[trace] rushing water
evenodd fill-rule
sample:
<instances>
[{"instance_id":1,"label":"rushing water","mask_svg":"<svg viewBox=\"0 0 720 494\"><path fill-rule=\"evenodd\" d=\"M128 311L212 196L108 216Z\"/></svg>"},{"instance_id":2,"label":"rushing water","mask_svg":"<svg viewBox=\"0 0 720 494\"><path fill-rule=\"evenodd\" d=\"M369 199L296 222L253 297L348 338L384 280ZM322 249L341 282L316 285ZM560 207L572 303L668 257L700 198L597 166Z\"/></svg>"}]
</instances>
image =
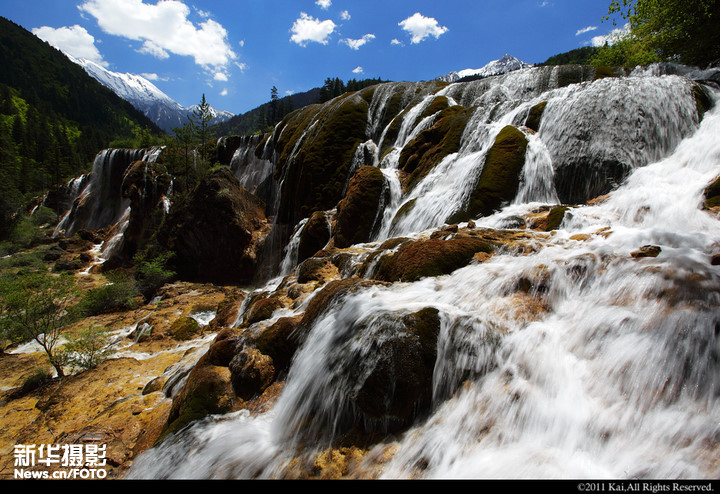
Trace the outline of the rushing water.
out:
<instances>
[{"instance_id":1,"label":"rushing water","mask_svg":"<svg viewBox=\"0 0 720 494\"><path fill-rule=\"evenodd\" d=\"M720 172L720 113L716 106L699 124L682 80L650 77L584 83L559 89L548 86L545 72L543 84L524 98L515 98L517 86L450 86L445 92L465 104L468 100L494 112L494 118L478 113L466 133L461 151L447 157L405 198L398 189L388 208L400 208L402 201L415 200L415 206L402 224L385 224L379 239L441 226L460 200L498 130L540 100L550 101L542 128L529 137L529 149L517 198L498 214L476 220L478 226L499 227L506 217L531 213L538 205L559 203L554 184L555 166L577 151L591 156L621 150L632 164L629 177L603 201L570 208L559 230L534 238L532 253L498 252L485 262L471 264L448 275L357 290L319 316L294 360L284 388L272 410L255 416L246 411L206 419L136 459L129 478L271 478L282 476L289 461L313 450L302 440L315 436L320 449L343 417L353 385L348 376L374 358L374 344L392 332L391 315L411 313L430 306L439 310L441 324L433 381L432 415L390 442L378 443L349 476L397 478L717 478L720 472L720 268L709 261L720 249L720 222L701 207L703 190ZM599 141L570 142L557 127L564 118L569 134L599 133ZM367 132L378 136L382 103L373 103ZM631 253L648 244L661 248L658 257L634 257ZM584 117L578 99L588 100L602 116ZM534 280L534 290L518 290L518 280ZM632 102L627 111L637 118L629 124L621 107ZM527 85L529 72L522 71L513 77ZM409 122L403 140L413 131Z\"/></svg>"}]
</instances>

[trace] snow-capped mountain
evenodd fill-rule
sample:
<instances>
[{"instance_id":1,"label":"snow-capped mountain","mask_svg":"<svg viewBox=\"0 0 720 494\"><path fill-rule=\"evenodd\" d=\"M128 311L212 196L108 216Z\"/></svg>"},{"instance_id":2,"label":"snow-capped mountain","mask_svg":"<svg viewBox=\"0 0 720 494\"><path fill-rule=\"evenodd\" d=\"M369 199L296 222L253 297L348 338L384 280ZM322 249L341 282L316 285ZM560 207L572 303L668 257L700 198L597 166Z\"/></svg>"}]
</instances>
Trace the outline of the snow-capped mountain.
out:
<instances>
[{"instance_id":1,"label":"snow-capped mountain","mask_svg":"<svg viewBox=\"0 0 720 494\"><path fill-rule=\"evenodd\" d=\"M435 80L447 82L455 82L461 79L469 76L486 77L505 73L520 69L532 67L533 65L524 62L506 53L502 58L490 62L483 67L478 69L466 69L458 71L454 71L444 76L437 77Z\"/></svg>"},{"instance_id":2,"label":"snow-capped mountain","mask_svg":"<svg viewBox=\"0 0 720 494\"><path fill-rule=\"evenodd\" d=\"M69 58L82 67L87 73L138 109L161 128L167 132L171 132L173 127L179 127L188 121L187 117L192 115L197 105L186 108L173 100L146 78L134 74L113 72L92 61L84 59ZM233 117L232 113L225 111L218 111L211 107L212 120L210 121L211 125L226 121Z\"/></svg>"}]
</instances>

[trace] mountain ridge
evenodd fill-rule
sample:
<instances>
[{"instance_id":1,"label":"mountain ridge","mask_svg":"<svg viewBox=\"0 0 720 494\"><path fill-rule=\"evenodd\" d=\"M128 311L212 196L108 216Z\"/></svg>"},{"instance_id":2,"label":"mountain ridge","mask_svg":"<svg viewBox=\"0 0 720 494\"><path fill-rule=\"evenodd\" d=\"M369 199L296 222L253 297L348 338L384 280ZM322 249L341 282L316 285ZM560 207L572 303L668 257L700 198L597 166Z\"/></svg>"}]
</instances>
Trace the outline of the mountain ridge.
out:
<instances>
[{"instance_id":1,"label":"mountain ridge","mask_svg":"<svg viewBox=\"0 0 720 494\"><path fill-rule=\"evenodd\" d=\"M486 77L503 74L512 71L532 67L535 65L524 62L509 54L506 54L499 59L491 61L484 66L478 69L465 69L458 71L452 71L445 75L437 77L435 80L445 82L456 82L467 77Z\"/></svg>"},{"instance_id":2,"label":"mountain ridge","mask_svg":"<svg viewBox=\"0 0 720 494\"><path fill-rule=\"evenodd\" d=\"M113 72L90 60L68 56L69 59L79 65L92 77L140 110L161 129L167 132L172 132L172 128L181 126L198 106L184 107L171 98L146 78L139 75L128 73ZM214 125L225 122L235 115L231 112L218 110L211 107L212 118L209 125Z\"/></svg>"}]
</instances>

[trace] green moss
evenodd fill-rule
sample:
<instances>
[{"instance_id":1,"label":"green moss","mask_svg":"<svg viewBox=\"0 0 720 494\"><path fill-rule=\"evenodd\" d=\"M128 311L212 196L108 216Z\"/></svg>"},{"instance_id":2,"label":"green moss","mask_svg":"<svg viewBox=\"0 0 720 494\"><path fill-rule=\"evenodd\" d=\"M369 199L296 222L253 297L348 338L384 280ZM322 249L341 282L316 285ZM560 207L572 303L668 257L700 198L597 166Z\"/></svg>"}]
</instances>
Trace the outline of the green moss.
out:
<instances>
[{"instance_id":1,"label":"green moss","mask_svg":"<svg viewBox=\"0 0 720 494\"><path fill-rule=\"evenodd\" d=\"M557 206L552 208L548 214L545 230L548 231L556 230L560 225L564 219L566 212L571 208L568 206Z\"/></svg>"},{"instance_id":2,"label":"green moss","mask_svg":"<svg viewBox=\"0 0 720 494\"><path fill-rule=\"evenodd\" d=\"M346 196L338 205L337 212L337 219L334 233L335 245L340 248L345 248L355 244L369 241L377 220L379 207L382 201L382 197L385 190L385 178L380 168L369 166L363 166L355 172L350 182Z\"/></svg>"},{"instance_id":3,"label":"green moss","mask_svg":"<svg viewBox=\"0 0 720 494\"><path fill-rule=\"evenodd\" d=\"M715 207L720 206L720 177L717 177L712 183L708 185L704 191L704 195L705 199L704 203L704 207L709 209Z\"/></svg>"},{"instance_id":4,"label":"green moss","mask_svg":"<svg viewBox=\"0 0 720 494\"><path fill-rule=\"evenodd\" d=\"M312 120L318 121L315 127L302 143L293 163L279 162L282 167L289 167L285 172L285 187L279 213L279 219L293 223L302 218L309 217L313 212L332 209L342 197L350 164L357 145L364 141L368 108L367 102L358 96L354 98L351 93L346 97L339 97L323 106L311 116L306 115L306 123ZM288 141L285 150L294 148L297 141ZM299 139L301 133L296 130L295 134Z\"/></svg>"},{"instance_id":5,"label":"green moss","mask_svg":"<svg viewBox=\"0 0 720 494\"><path fill-rule=\"evenodd\" d=\"M698 116L699 119L702 119L704 115L712 106L712 101L709 97L705 90L698 84L693 84L693 95L695 99Z\"/></svg>"},{"instance_id":6,"label":"green moss","mask_svg":"<svg viewBox=\"0 0 720 494\"><path fill-rule=\"evenodd\" d=\"M530 110L527 118L525 124L525 126L537 132L540 127L541 118L547 104L547 101L544 101L533 106Z\"/></svg>"},{"instance_id":7,"label":"green moss","mask_svg":"<svg viewBox=\"0 0 720 494\"><path fill-rule=\"evenodd\" d=\"M449 223L457 223L470 220L470 219L491 214L505 203L513 199L517 192L520 174L524 165L527 146L527 140L524 134L513 126L506 126L498 134L493 145L488 152L484 165L476 186L471 195L468 205L450 218Z\"/></svg>"},{"instance_id":8,"label":"green moss","mask_svg":"<svg viewBox=\"0 0 720 494\"><path fill-rule=\"evenodd\" d=\"M454 238L448 240L432 239L413 242L400 247L396 253L387 255L380 259L374 277L379 280L392 282L401 281L415 281L428 276L438 276L447 274L468 264L476 252L484 252L491 253L493 249L490 244L482 240L474 238Z\"/></svg>"},{"instance_id":9,"label":"green moss","mask_svg":"<svg viewBox=\"0 0 720 494\"><path fill-rule=\"evenodd\" d=\"M199 332L200 328L198 322L194 319L190 317L182 317L175 321L170 328L170 334L174 339L183 341L192 339Z\"/></svg>"},{"instance_id":10,"label":"green moss","mask_svg":"<svg viewBox=\"0 0 720 494\"><path fill-rule=\"evenodd\" d=\"M609 77L615 77L615 73L613 68L609 66L604 66L596 66L595 69L596 69L594 79L596 80Z\"/></svg>"},{"instance_id":11,"label":"green moss","mask_svg":"<svg viewBox=\"0 0 720 494\"><path fill-rule=\"evenodd\" d=\"M471 111L458 105L442 110L436 121L430 128L423 131L403 148L399 160L399 168L408 175L403 184L406 189L411 189L424 177L444 158L450 154L458 151L467 121Z\"/></svg>"}]
</instances>

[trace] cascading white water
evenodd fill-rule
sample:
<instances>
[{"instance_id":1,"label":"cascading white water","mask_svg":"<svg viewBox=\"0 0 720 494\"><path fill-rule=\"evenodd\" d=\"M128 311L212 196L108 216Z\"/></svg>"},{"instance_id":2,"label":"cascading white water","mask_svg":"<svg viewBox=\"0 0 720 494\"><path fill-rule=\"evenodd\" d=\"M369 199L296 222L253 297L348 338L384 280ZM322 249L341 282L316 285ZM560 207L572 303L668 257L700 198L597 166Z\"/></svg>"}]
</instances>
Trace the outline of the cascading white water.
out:
<instances>
[{"instance_id":1,"label":"cascading white water","mask_svg":"<svg viewBox=\"0 0 720 494\"><path fill-rule=\"evenodd\" d=\"M441 323L433 381L432 414L390 443L378 444L355 473L393 478L717 478L720 423L720 269L709 258L720 250L720 222L701 207L703 189L720 173L720 111L715 106L692 133L685 104L679 111L682 122L668 122L669 133L647 141L647 149L627 151L638 167L605 201L570 209L559 231L536 237L532 255L498 252L485 262L471 264L448 275L354 291L318 318L292 364L283 392L271 411L252 416L247 412L211 417L136 459L129 478L271 478L282 475L287 462L298 456L301 433L330 438L346 410L353 383L347 381L347 370L353 363L371 361L387 326L374 323L384 315L411 313L429 306L439 310ZM569 96L580 88L572 87L502 107L513 108L490 124L477 125L468 134L461 152L446 157L415 190L415 216L392 235L441 226L446 216L440 209L469 180L501 125L538 100L548 97L548 124L531 138L519 196L503 213L477 220L478 226L495 226L500 215L532 210L536 201L555 203L548 149L552 126L562 117L560 95ZM630 253L649 243L661 248L658 257L635 258ZM536 289L520 290L518 281L531 278ZM595 86L637 83L596 81ZM649 79L645 83L663 85L668 82ZM372 461L383 456L381 468ZM665 104L666 92L656 103ZM640 130L650 122L637 122Z\"/></svg>"}]
</instances>

